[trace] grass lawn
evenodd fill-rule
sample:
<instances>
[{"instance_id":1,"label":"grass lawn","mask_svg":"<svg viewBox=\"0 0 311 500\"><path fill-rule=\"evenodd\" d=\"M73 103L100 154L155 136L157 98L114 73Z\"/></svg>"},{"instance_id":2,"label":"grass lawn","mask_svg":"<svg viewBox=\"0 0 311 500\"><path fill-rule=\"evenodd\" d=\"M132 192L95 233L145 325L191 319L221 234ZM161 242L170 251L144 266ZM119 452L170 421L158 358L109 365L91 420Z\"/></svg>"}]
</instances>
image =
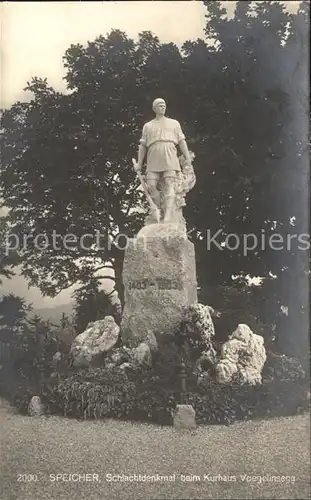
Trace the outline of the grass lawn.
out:
<instances>
[{"instance_id":1,"label":"grass lawn","mask_svg":"<svg viewBox=\"0 0 311 500\"><path fill-rule=\"evenodd\" d=\"M1 475L0 500L85 499L89 500L185 499L310 499L310 446L309 442L310 420L308 415L235 424L229 427L221 426L198 427L196 431L176 431L171 427L161 427L147 424L123 422L113 420L99 421L79 421L56 417L31 418L16 415L3 400L0 406L1 444ZM171 481L143 482L107 481L107 474L128 474L173 476ZM49 474L70 474L94 474L92 482L52 481ZM258 478L248 482L245 476L291 476L290 481L258 483ZM36 474L38 481L28 480L22 474ZM224 476L235 477L232 481L224 481ZM222 475L212 482L212 476ZM188 481L182 480L187 475Z\"/></svg>"}]
</instances>

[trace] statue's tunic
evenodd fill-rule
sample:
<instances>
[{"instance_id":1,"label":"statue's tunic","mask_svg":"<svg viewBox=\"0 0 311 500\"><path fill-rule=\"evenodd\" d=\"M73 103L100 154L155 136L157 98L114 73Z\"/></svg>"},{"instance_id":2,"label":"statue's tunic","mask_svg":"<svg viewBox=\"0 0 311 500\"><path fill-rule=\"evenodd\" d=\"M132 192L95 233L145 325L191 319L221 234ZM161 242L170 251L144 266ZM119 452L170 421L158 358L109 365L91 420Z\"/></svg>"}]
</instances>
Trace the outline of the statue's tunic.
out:
<instances>
[{"instance_id":1,"label":"statue's tunic","mask_svg":"<svg viewBox=\"0 0 311 500\"><path fill-rule=\"evenodd\" d=\"M146 172L160 172L172 170L175 171L181 171L176 148L180 141L185 139L185 137L178 121L166 117L159 119L154 119L144 125L140 143L147 148L147 167Z\"/></svg>"}]
</instances>

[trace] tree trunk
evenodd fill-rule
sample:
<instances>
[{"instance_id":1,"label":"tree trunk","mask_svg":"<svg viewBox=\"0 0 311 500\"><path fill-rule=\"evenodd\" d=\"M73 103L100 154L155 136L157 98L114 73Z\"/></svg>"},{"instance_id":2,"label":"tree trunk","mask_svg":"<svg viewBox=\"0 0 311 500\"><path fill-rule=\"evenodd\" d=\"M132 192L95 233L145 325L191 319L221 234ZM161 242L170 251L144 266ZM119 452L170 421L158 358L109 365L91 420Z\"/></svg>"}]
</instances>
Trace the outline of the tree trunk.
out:
<instances>
[{"instance_id":1,"label":"tree trunk","mask_svg":"<svg viewBox=\"0 0 311 500\"><path fill-rule=\"evenodd\" d=\"M122 281L122 271L123 267L124 251L116 248L114 250L114 260L115 282L115 287L123 309L124 303L124 289Z\"/></svg>"}]
</instances>

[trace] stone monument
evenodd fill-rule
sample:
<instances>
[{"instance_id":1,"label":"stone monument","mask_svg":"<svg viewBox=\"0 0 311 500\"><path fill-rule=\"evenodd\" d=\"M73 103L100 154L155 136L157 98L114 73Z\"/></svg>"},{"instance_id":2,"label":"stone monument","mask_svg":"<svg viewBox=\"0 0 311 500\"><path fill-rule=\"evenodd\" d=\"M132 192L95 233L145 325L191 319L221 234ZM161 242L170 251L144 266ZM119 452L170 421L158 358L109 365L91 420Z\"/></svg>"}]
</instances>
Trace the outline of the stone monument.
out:
<instances>
[{"instance_id":1,"label":"stone monument","mask_svg":"<svg viewBox=\"0 0 311 500\"><path fill-rule=\"evenodd\" d=\"M189 151L179 122L165 116L166 104L163 99L157 99L152 103L156 117L144 125L140 142L137 162L133 159L134 167L138 174L150 205L150 211L145 220L145 224L135 238L129 240L125 252L123 268L124 299L125 303L121 323L121 335L124 343L135 345L148 340L148 335L151 331L160 343L166 335L172 334L175 328L179 326L182 316L182 307L197 303L197 286L194 245L187 238L185 221L182 212L187 192L195 185L195 175L192 165L194 155ZM147 159L146 174L141 174L145 158ZM179 156L176 148L180 149L181 155Z\"/></svg>"}]
</instances>

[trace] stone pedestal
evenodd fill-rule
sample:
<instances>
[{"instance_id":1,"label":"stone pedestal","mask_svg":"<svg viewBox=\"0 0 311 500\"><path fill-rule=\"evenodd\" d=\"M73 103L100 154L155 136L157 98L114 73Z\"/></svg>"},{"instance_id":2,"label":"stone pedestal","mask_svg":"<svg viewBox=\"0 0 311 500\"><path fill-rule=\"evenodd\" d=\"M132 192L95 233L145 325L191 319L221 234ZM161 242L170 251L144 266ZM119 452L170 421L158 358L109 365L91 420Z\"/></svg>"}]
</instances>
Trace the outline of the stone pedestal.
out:
<instances>
[{"instance_id":1,"label":"stone pedestal","mask_svg":"<svg viewBox=\"0 0 311 500\"><path fill-rule=\"evenodd\" d=\"M173 424L174 428L178 430L181 429L187 429L192 430L196 428L195 416L195 412L194 408L190 405L177 405L176 408L173 418Z\"/></svg>"},{"instance_id":2,"label":"stone pedestal","mask_svg":"<svg viewBox=\"0 0 311 500\"><path fill-rule=\"evenodd\" d=\"M162 336L173 333L174 329L179 326L181 319L181 307L197 303L197 287L194 245L187 239L185 227L181 225L168 223L157 223L143 227L136 238L129 240L125 254L123 269L124 299L125 303L121 325L121 333L123 342L130 344L136 344L148 339L148 331L153 333L161 343Z\"/></svg>"}]
</instances>

